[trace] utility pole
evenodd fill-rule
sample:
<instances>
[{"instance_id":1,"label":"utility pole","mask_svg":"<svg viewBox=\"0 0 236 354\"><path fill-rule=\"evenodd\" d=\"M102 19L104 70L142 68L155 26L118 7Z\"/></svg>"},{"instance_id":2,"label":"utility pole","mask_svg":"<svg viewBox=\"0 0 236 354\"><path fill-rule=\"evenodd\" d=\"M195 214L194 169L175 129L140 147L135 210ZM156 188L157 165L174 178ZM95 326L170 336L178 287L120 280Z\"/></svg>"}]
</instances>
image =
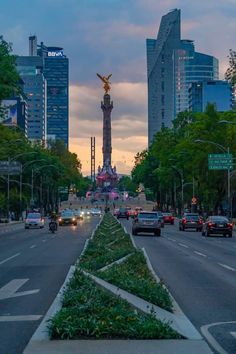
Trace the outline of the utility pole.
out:
<instances>
[{"instance_id":1,"label":"utility pole","mask_svg":"<svg viewBox=\"0 0 236 354\"><path fill-rule=\"evenodd\" d=\"M91 137L91 181L94 185L95 179L95 137Z\"/></svg>"}]
</instances>

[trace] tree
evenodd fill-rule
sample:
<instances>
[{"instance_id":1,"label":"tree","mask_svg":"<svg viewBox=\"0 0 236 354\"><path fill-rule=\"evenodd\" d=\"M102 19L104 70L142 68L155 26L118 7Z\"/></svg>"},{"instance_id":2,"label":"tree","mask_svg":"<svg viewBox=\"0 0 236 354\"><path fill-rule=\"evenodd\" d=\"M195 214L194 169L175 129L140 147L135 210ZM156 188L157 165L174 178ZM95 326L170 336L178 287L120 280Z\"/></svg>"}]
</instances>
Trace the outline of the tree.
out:
<instances>
[{"instance_id":1,"label":"tree","mask_svg":"<svg viewBox=\"0 0 236 354\"><path fill-rule=\"evenodd\" d=\"M0 104L3 99L8 98L20 92L19 81L20 83L20 78L16 68L16 56L11 54L12 50L11 45L4 40L2 36L0 36Z\"/></svg>"}]
</instances>

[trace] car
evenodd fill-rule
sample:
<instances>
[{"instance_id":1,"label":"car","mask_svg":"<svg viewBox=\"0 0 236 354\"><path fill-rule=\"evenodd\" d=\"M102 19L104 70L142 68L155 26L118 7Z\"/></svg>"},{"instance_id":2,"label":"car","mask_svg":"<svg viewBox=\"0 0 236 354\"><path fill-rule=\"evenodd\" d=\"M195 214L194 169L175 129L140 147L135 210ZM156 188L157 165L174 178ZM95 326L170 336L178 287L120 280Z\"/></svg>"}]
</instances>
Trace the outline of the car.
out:
<instances>
[{"instance_id":1,"label":"car","mask_svg":"<svg viewBox=\"0 0 236 354\"><path fill-rule=\"evenodd\" d=\"M76 226L77 224L77 219L73 211L69 210L66 210L62 212L58 220L59 226L66 225L72 225Z\"/></svg>"},{"instance_id":2,"label":"car","mask_svg":"<svg viewBox=\"0 0 236 354\"><path fill-rule=\"evenodd\" d=\"M125 208L119 208L118 212L117 213L117 219L122 218L127 218L125 219L129 220L129 211Z\"/></svg>"},{"instance_id":3,"label":"car","mask_svg":"<svg viewBox=\"0 0 236 354\"><path fill-rule=\"evenodd\" d=\"M172 213L166 212L161 213L163 214L163 217L164 223L170 223L168 224L174 225L174 215L173 217Z\"/></svg>"},{"instance_id":4,"label":"car","mask_svg":"<svg viewBox=\"0 0 236 354\"><path fill-rule=\"evenodd\" d=\"M91 216L91 210L87 208L82 210L82 214L84 218L90 218Z\"/></svg>"},{"instance_id":5,"label":"car","mask_svg":"<svg viewBox=\"0 0 236 354\"><path fill-rule=\"evenodd\" d=\"M113 212L113 216L117 217L118 211L119 213L119 208L115 208Z\"/></svg>"},{"instance_id":6,"label":"car","mask_svg":"<svg viewBox=\"0 0 236 354\"><path fill-rule=\"evenodd\" d=\"M101 217L102 213L100 209L98 208L92 208L91 211L91 215L93 216L97 216Z\"/></svg>"},{"instance_id":7,"label":"car","mask_svg":"<svg viewBox=\"0 0 236 354\"><path fill-rule=\"evenodd\" d=\"M134 218L132 225L132 235L136 235L140 232L151 232L155 234L153 235L160 236L161 236L161 221L159 216L157 212L149 211L140 211L138 215Z\"/></svg>"},{"instance_id":8,"label":"car","mask_svg":"<svg viewBox=\"0 0 236 354\"><path fill-rule=\"evenodd\" d=\"M187 229L194 229L197 231L202 231L203 223L203 219L196 213L185 213L179 222L179 229L180 231L184 231Z\"/></svg>"},{"instance_id":9,"label":"car","mask_svg":"<svg viewBox=\"0 0 236 354\"><path fill-rule=\"evenodd\" d=\"M81 211L81 210L76 209L75 211L74 209L74 214L77 219L79 220L83 220L83 215Z\"/></svg>"},{"instance_id":10,"label":"car","mask_svg":"<svg viewBox=\"0 0 236 354\"><path fill-rule=\"evenodd\" d=\"M232 237L233 224L231 223L227 217L223 216L219 216L215 215L217 216L209 216L203 226L202 233L203 236L207 236L207 237L213 234L221 234L226 237L227 235L230 237Z\"/></svg>"},{"instance_id":11,"label":"car","mask_svg":"<svg viewBox=\"0 0 236 354\"><path fill-rule=\"evenodd\" d=\"M25 222L25 229L34 228L43 228L44 226L44 220L40 213L33 212L29 212L26 217Z\"/></svg>"}]
</instances>

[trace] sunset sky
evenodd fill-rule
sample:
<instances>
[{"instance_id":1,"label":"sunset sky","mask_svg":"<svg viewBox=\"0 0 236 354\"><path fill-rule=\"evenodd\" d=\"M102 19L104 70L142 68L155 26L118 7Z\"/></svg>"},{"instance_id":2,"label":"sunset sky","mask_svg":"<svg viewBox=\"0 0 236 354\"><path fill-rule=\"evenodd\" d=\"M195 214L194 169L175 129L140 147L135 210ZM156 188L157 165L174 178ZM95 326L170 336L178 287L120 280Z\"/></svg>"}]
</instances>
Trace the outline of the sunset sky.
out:
<instances>
[{"instance_id":1,"label":"sunset sky","mask_svg":"<svg viewBox=\"0 0 236 354\"><path fill-rule=\"evenodd\" d=\"M172 0L159 1L155 0L17 0L8 1L1 0L0 23L0 31L4 36L5 40L12 42L14 53L21 55L28 55L28 35L37 34L39 44L42 40L48 46L62 46L70 62L70 150L77 153L82 162L84 174L90 174L90 136L96 136L96 165L101 164L102 160L101 152L102 146L102 113L100 106L103 94L102 83L96 76L97 72L103 75L112 74L111 80L112 86L111 94L114 105L112 114L113 162L117 167L119 173L129 173L132 167L134 155L147 147L147 108L146 55L145 38L156 38L161 17L173 8L180 8L182 20L182 39L194 39L196 51L213 55L220 60L220 73L222 79L228 63L227 56L230 48L235 49L236 20L236 0L210 0L206 1Z\"/></svg>"}]
</instances>

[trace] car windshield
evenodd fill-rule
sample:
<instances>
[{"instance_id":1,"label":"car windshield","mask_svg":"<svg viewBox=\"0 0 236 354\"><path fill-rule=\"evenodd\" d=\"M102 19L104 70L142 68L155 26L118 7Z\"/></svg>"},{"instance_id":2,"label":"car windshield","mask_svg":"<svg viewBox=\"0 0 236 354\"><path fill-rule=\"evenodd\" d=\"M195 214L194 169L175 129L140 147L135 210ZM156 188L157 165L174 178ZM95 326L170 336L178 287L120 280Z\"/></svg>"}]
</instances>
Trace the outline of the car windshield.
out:
<instances>
[{"instance_id":1,"label":"car windshield","mask_svg":"<svg viewBox=\"0 0 236 354\"><path fill-rule=\"evenodd\" d=\"M200 218L196 215L187 215L186 218L188 220L192 220L196 221Z\"/></svg>"},{"instance_id":2,"label":"car windshield","mask_svg":"<svg viewBox=\"0 0 236 354\"><path fill-rule=\"evenodd\" d=\"M139 216L139 218L144 219L157 219L158 217L156 213L140 213Z\"/></svg>"},{"instance_id":3,"label":"car windshield","mask_svg":"<svg viewBox=\"0 0 236 354\"><path fill-rule=\"evenodd\" d=\"M41 217L40 213L29 213L27 216L28 219L40 219Z\"/></svg>"},{"instance_id":4,"label":"car windshield","mask_svg":"<svg viewBox=\"0 0 236 354\"><path fill-rule=\"evenodd\" d=\"M128 210L124 208L120 208L119 211L122 212L126 212Z\"/></svg>"},{"instance_id":5,"label":"car windshield","mask_svg":"<svg viewBox=\"0 0 236 354\"><path fill-rule=\"evenodd\" d=\"M213 217L209 220L211 221L218 222L229 222L229 220L225 217L215 216L217 217Z\"/></svg>"},{"instance_id":6,"label":"car windshield","mask_svg":"<svg viewBox=\"0 0 236 354\"><path fill-rule=\"evenodd\" d=\"M61 216L73 216L74 214L72 212L68 211L64 212L62 212Z\"/></svg>"}]
</instances>

